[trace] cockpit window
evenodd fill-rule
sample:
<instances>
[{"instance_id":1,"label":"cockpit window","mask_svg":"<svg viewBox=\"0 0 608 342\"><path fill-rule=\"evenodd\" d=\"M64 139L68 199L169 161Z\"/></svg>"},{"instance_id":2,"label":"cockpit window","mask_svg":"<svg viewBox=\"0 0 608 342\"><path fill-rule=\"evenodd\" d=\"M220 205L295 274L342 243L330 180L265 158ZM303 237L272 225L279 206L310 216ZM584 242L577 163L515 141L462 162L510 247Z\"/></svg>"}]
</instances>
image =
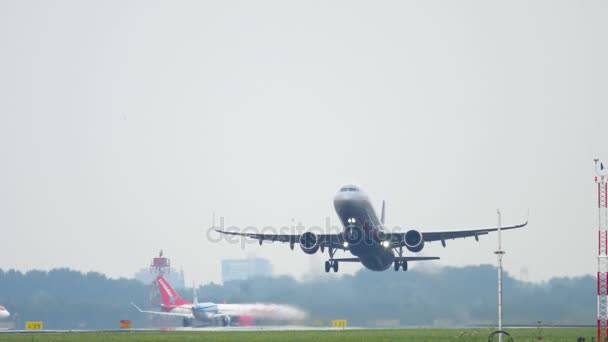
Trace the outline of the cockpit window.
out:
<instances>
[{"instance_id":1,"label":"cockpit window","mask_svg":"<svg viewBox=\"0 0 608 342\"><path fill-rule=\"evenodd\" d=\"M340 192L357 192L359 191L358 188L354 187L344 187L340 189Z\"/></svg>"}]
</instances>

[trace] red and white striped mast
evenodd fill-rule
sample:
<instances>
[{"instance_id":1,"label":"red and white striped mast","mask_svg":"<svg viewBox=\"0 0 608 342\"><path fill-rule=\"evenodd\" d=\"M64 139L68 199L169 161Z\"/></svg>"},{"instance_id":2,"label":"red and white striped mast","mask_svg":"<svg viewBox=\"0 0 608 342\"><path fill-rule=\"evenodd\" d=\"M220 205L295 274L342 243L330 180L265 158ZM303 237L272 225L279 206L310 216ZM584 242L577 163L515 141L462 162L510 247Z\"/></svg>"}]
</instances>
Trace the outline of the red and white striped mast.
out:
<instances>
[{"instance_id":1,"label":"red and white striped mast","mask_svg":"<svg viewBox=\"0 0 608 342\"><path fill-rule=\"evenodd\" d=\"M596 172L595 181L597 185L598 203L598 255L597 259L598 263L597 280L597 329L598 342L603 342L608 341L608 211L607 207L608 201L608 178L607 180L608 171L598 159L594 159Z\"/></svg>"}]
</instances>

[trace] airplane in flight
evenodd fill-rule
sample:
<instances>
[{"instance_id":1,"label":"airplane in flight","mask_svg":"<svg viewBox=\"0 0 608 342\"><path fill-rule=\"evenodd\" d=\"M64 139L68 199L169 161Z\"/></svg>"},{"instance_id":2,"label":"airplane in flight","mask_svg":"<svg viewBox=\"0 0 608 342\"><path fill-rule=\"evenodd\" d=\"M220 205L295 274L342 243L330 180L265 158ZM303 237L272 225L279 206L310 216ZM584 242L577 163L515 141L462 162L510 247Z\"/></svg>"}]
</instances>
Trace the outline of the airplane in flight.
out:
<instances>
[{"instance_id":1,"label":"airplane in flight","mask_svg":"<svg viewBox=\"0 0 608 342\"><path fill-rule=\"evenodd\" d=\"M194 291L194 302L190 302L181 298L165 278L161 274L157 278L157 283L160 291L162 302L162 311L149 311L143 310L133 303L130 303L140 312L145 313L178 317L182 317L182 325L185 327L194 326L197 321L206 325L229 326L233 317L246 317L248 322L254 319L263 319L297 321L305 318L306 314L300 310L294 307L286 305L270 304L227 304L205 303L198 303L196 293Z\"/></svg>"},{"instance_id":2,"label":"airplane in flight","mask_svg":"<svg viewBox=\"0 0 608 342\"><path fill-rule=\"evenodd\" d=\"M0 306L0 320L3 319L8 318L10 315L9 311L4 307L1 304Z\"/></svg>"},{"instance_id":3,"label":"airplane in flight","mask_svg":"<svg viewBox=\"0 0 608 342\"><path fill-rule=\"evenodd\" d=\"M334 197L334 208L344 228L341 233L331 234L316 234L312 232L305 232L301 234L245 233L217 229L213 223L213 228L221 234L236 235L258 240L261 245L265 241L277 241L289 243L292 250L295 244L299 244L303 252L307 254L314 254L320 250L323 254L324 248L328 250L329 260L325 261L325 272L332 270L337 273L339 262L359 262L369 269L375 271L383 271L394 265L394 271L402 270L407 272L408 262L415 261L436 260L440 257L414 256L406 256L403 252L404 246L409 252L417 253L424 249L425 243L440 241L444 248L447 240L460 238L473 237L479 242L479 236L498 231L497 227L455 231L441 231L423 232L413 229L406 232L390 232L385 230L385 204L383 200L380 220L372 206L368 195L355 185L344 185ZM340 258L334 257L337 250L349 251L354 257ZM501 231L524 227L528 224L527 219L524 223L513 226L501 227Z\"/></svg>"}]
</instances>

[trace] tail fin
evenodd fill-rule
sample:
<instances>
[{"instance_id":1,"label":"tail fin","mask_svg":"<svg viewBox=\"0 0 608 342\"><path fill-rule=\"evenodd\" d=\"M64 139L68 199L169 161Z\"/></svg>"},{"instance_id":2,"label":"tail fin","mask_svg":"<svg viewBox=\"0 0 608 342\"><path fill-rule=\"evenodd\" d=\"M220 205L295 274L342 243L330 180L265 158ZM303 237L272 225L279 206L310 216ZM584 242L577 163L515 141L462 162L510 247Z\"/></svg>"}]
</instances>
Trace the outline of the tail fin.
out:
<instances>
[{"instance_id":1,"label":"tail fin","mask_svg":"<svg viewBox=\"0 0 608 342\"><path fill-rule=\"evenodd\" d=\"M384 199L382 203L381 220L381 224L384 225L385 223L385 202Z\"/></svg>"},{"instance_id":2,"label":"tail fin","mask_svg":"<svg viewBox=\"0 0 608 342\"><path fill-rule=\"evenodd\" d=\"M167 280L160 274L157 279L158 286L161 294L162 302L163 306L179 306L183 305L192 304L190 302L183 300L171 286Z\"/></svg>"}]
</instances>

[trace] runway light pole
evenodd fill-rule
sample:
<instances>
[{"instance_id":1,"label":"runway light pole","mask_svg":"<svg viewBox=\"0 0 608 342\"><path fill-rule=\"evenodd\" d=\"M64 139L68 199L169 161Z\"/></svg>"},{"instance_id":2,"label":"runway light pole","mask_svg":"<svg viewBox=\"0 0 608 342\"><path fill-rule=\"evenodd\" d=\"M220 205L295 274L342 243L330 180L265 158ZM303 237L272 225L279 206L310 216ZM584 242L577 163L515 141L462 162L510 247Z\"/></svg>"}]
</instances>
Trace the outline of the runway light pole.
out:
<instances>
[{"instance_id":1,"label":"runway light pole","mask_svg":"<svg viewBox=\"0 0 608 342\"><path fill-rule=\"evenodd\" d=\"M501 244L501 213L499 209L497 209L498 227L497 232L498 230L498 250L494 252L498 257L498 318L499 342L503 342L502 325L502 258L505 253L502 249Z\"/></svg>"}]
</instances>

